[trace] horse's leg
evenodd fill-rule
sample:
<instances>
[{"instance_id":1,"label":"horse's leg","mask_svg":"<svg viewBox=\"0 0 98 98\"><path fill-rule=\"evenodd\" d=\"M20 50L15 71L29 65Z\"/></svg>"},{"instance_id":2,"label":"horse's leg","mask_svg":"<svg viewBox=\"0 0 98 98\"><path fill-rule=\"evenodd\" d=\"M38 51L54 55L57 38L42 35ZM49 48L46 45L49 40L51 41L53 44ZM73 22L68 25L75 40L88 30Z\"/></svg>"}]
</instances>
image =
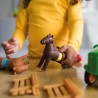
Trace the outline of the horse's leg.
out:
<instances>
[{"instance_id":1,"label":"horse's leg","mask_svg":"<svg viewBox=\"0 0 98 98\"><path fill-rule=\"evenodd\" d=\"M49 58L46 58L46 60L42 69L41 70L45 71L48 64L51 59L51 57L47 57Z\"/></svg>"},{"instance_id":2,"label":"horse's leg","mask_svg":"<svg viewBox=\"0 0 98 98\"><path fill-rule=\"evenodd\" d=\"M43 55L38 65L36 66L40 68L43 63L45 59L45 57Z\"/></svg>"}]
</instances>

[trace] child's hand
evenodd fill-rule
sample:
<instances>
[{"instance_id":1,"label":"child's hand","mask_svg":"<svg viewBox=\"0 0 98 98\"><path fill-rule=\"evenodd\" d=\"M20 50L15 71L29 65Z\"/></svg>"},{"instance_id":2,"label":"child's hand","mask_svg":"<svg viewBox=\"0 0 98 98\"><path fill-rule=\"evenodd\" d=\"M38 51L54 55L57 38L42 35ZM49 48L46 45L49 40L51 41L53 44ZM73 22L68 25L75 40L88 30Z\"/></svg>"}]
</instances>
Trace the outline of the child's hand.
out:
<instances>
[{"instance_id":1,"label":"child's hand","mask_svg":"<svg viewBox=\"0 0 98 98\"><path fill-rule=\"evenodd\" d=\"M27 64L29 64L29 61L28 60L24 61L22 61L28 57L28 55L25 55L19 58L14 59L13 57L13 59L9 59L7 63L7 65L8 69L13 70L14 74L18 74L27 70L28 68Z\"/></svg>"},{"instance_id":2,"label":"child's hand","mask_svg":"<svg viewBox=\"0 0 98 98\"><path fill-rule=\"evenodd\" d=\"M67 57L64 61L61 62L63 68L67 68L73 66L77 61L77 55L74 49L70 46L65 45L63 46L59 49L60 52L65 53L66 53Z\"/></svg>"},{"instance_id":3,"label":"child's hand","mask_svg":"<svg viewBox=\"0 0 98 98\"><path fill-rule=\"evenodd\" d=\"M7 58L11 58L11 55L18 51L19 49L19 44L18 40L17 40L14 38L13 38L9 40L5 40L1 45L2 45L4 50L5 50L6 56Z\"/></svg>"},{"instance_id":4,"label":"child's hand","mask_svg":"<svg viewBox=\"0 0 98 98\"><path fill-rule=\"evenodd\" d=\"M14 64L13 68L14 74L19 73L20 73L27 70L28 68L27 64L29 64L29 61L24 61L26 62L22 61L26 58L27 58L28 55L25 55L21 57L16 59L14 63Z\"/></svg>"}]
</instances>

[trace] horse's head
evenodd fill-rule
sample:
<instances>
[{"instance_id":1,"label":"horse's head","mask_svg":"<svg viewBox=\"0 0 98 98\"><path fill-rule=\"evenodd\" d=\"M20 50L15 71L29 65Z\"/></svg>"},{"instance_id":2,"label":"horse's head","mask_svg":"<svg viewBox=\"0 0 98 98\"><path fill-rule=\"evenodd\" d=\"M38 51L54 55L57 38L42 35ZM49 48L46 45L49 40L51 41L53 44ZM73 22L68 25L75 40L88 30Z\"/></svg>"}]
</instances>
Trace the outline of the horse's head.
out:
<instances>
[{"instance_id":1,"label":"horse's head","mask_svg":"<svg viewBox=\"0 0 98 98\"><path fill-rule=\"evenodd\" d=\"M53 42L54 38L53 40L53 35L50 34L46 36L46 37L41 40L41 44L43 45L44 44L48 44L52 42Z\"/></svg>"}]
</instances>

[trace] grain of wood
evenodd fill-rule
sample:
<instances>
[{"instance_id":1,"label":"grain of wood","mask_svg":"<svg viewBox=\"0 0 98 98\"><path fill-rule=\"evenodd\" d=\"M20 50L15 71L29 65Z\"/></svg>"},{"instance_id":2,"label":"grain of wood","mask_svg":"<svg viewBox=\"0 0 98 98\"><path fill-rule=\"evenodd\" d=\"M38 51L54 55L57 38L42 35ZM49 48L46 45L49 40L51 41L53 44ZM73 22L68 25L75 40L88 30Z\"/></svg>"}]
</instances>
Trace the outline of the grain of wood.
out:
<instances>
[{"instance_id":1,"label":"grain of wood","mask_svg":"<svg viewBox=\"0 0 98 98\"><path fill-rule=\"evenodd\" d=\"M33 73L32 75L31 73L31 77L32 87L32 93L35 95L39 95L39 88L38 90L39 85L38 80L36 74L37 73Z\"/></svg>"},{"instance_id":2,"label":"grain of wood","mask_svg":"<svg viewBox=\"0 0 98 98\"><path fill-rule=\"evenodd\" d=\"M22 89L20 91L19 89L19 94L22 95L26 94L25 93L25 89L23 89L25 86L25 79L21 79L23 80L20 80L20 87L18 87Z\"/></svg>"},{"instance_id":3,"label":"grain of wood","mask_svg":"<svg viewBox=\"0 0 98 98\"><path fill-rule=\"evenodd\" d=\"M53 89L55 93L55 94L57 97L61 97L62 95L62 94L59 88L58 87L54 87Z\"/></svg>"},{"instance_id":4,"label":"grain of wood","mask_svg":"<svg viewBox=\"0 0 98 98\"><path fill-rule=\"evenodd\" d=\"M81 93L79 89L78 89L74 83L72 83L72 81L68 78L67 77L64 81L64 86L68 89L69 93L70 93L75 96L81 95Z\"/></svg>"},{"instance_id":5,"label":"grain of wood","mask_svg":"<svg viewBox=\"0 0 98 98\"><path fill-rule=\"evenodd\" d=\"M48 97L51 98L74 98L70 95L67 95L67 96L55 97Z\"/></svg>"},{"instance_id":6,"label":"grain of wood","mask_svg":"<svg viewBox=\"0 0 98 98\"><path fill-rule=\"evenodd\" d=\"M49 88L46 90L50 98L55 96L54 92L53 92L52 88Z\"/></svg>"},{"instance_id":7,"label":"grain of wood","mask_svg":"<svg viewBox=\"0 0 98 98\"><path fill-rule=\"evenodd\" d=\"M63 95L69 95L69 94L64 85L60 86L59 88L61 91Z\"/></svg>"},{"instance_id":8,"label":"grain of wood","mask_svg":"<svg viewBox=\"0 0 98 98\"><path fill-rule=\"evenodd\" d=\"M18 91L16 91L12 90L15 89L17 89L19 86L19 80L15 81L14 80L14 84L13 89L11 89L10 90L10 94L11 92L12 96L14 96L18 95Z\"/></svg>"},{"instance_id":9,"label":"grain of wood","mask_svg":"<svg viewBox=\"0 0 98 98\"><path fill-rule=\"evenodd\" d=\"M48 88L52 88L61 86L65 83L59 83L57 84L53 84L44 86L43 89L46 90Z\"/></svg>"},{"instance_id":10,"label":"grain of wood","mask_svg":"<svg viewBox=\"0 0 98 98\"><path fill-rule=\"evenodd\" d=\"M15 81L24 80L30 78L30 76L26 76L28 77L24 77L15 79L11 80L14 82Z\"/></svg>"},{"instance_id":11,"label":"grain of wood","mask_svg":"<svg viewBox=\"0 0 98 98\"><path fill-rule=\"evenodd\" d=\"M30 86L31 84L31 80L32 79L28 78L26 80L26 86ZM26 94L31 94L32 92L31 87L27 89L26 90Z\"/></svg>"}]
</instances>

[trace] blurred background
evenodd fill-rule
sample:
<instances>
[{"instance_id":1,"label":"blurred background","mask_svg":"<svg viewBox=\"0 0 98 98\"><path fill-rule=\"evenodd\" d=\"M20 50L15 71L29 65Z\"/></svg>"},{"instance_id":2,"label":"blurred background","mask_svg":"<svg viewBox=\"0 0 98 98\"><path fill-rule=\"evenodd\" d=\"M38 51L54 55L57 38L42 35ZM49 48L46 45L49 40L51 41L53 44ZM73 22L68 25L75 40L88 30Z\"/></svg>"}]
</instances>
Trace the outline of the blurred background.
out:
<instances>
[{"instance_id":1,"label":"blurred background","mask_svg":"<svg viewBox=\"0 0 98 98\"><path fill-rule=\"evenodd\" d=\"M88 2L84 1L82 2L83 10L84 27L84 31L82 44L80 49L79 53L82 55L83 59L87 59L88 52L92 49L95 44L98 44L98 32L97 34L98 30L98 0L92 0ZM21 0L0 0L0 43L1 43L5 40L6 40L10 39L15 28L15 24L17 12L19 5L19 4ZM21 56L27 53L28 52L27 49L28 40L26 40L22 49L17 53L12 56L15 57ZM5 57L5 54L1 46L0 47L0 57Z\"/></svg>"}]
</instances>

